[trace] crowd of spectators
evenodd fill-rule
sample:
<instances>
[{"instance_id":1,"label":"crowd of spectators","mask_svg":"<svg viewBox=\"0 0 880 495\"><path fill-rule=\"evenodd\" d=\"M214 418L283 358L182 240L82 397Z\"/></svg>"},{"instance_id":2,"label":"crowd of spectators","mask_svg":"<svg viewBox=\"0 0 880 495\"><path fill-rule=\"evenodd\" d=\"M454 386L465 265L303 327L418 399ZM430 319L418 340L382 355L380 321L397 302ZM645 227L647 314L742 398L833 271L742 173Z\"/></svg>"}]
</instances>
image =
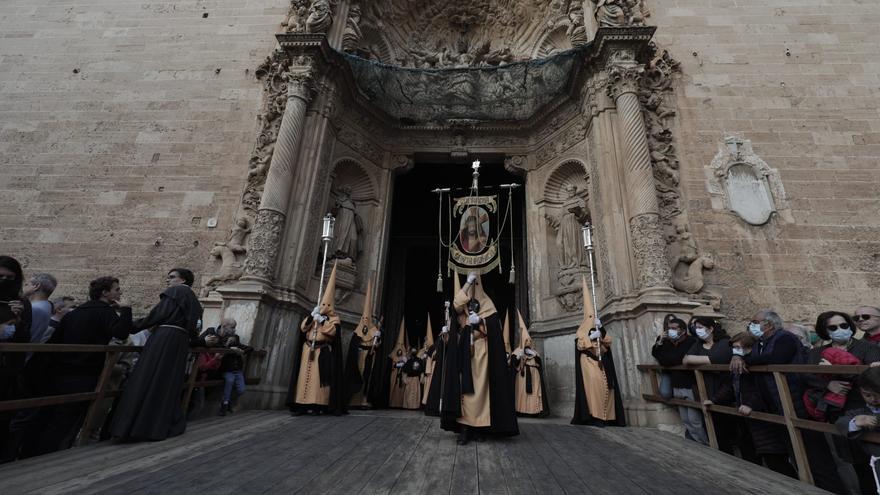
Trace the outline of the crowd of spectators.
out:
<instances>
[{"instance_id":1,"label":"crowd of spectators","mask_svg":"<svg viewBox=\"0 0 880 495\"><path fill-rule=\"evenodd\" d=\"M235 332L236 320L225 318L217 331L212 328L200 333L202 309L191 287L195 276L185 268L172 268L166 279L168 287L162 294L159 302L146 317L134 321L131 307L122 301L123 288L118 278L107 276L92 280L88 287L88 300L80 302L70 296L52 297L59 282L51 274L37 273L26 280L20 263L12 257L0 255L0 343L107 345L144 346L142 351L122 354L110 374L107 389L123 389L122 396L98 402L92 416L92 439L158 440L184 432L185 420L180 401L183 381L189 370L218 372L226 382L220 402L220 415L233 411L234 397L244 392L244 355L251 351ZM105 365L105 352L0 352L0 401L94 392ZM0 412L0 463L47 453L71 447L79 436L91 402L85 401ZM198 361L190 356L190 346L226 347L233 353L203 353ZM158 420L160 416L170 418L165 422Z\"/></svg>"},{"instance_id":2,"label":"crowd of spectators","mask_svg":"<svg viewBox=\"0 0 880 495\"><path fill-rule=\"evenodd\" d=\"M842 435L827 436L819 431L800 430L815 485L837 494L850 494L846 481L847 464L852 467L860 492L876 494L878 490L870 463L871 455L880 452L880 444L858 441L864 433L877 428L880 409L880 307L863 306L850 313L830 311L818 315L813 331L803 325L786 325L778 313L772 310L757 311L744 330L729 335L713 317L694 317L687 323L674 315L667 315L651 353L662 366L728 365L729 372L706 372L706 397L699 397L693 371L665 371L661 377L660 392L664 398L699 400L708 405L721 405L738 409L739 416L711 413L719 449L794 478L798 475L789 434L783 425L752 418L754 412L783 415L783 398L773 373L748 371L752 366L805 364L834 366L845 365L869 365L869 369L860 375L788 373L784 374L791 396L793 410L799 418L836 424ZM686 437L702 444L709 444L702 411L693 407L678 406Z\"/></svg>"}]
</instances>

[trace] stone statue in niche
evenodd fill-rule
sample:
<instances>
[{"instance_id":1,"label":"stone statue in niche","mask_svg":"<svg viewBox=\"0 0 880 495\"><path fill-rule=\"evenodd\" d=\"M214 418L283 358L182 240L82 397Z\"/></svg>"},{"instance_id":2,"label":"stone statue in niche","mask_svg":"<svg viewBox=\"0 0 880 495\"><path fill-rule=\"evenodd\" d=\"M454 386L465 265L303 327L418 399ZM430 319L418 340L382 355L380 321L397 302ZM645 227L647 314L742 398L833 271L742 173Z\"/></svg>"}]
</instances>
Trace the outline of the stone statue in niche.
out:
<instances>
[{"instance_id":1,"label":"stone statue in niche","mask_svg":"<svg viewBox=\"0 0 880 495\"><path fill-rule=\"evenodd\" d=\"M306 21L308 17L308 4L303 0L297 0L292 3L289 16L284 25L286 32L304 32L306 29Z\"/></svg>"},{"instance_id":2,"label":"stone statue in niche","mask_svg":"<svg viewBox=\"0 0 880 495\"><path fill-rule=\"evenodd\" d=\"M680 223L676 228L676 233L670 240L669 250L672 261L673 274L672 281L674 289L690 294L694 294L701 291L704 287L703 270L714 268L714 261L710 258L699 253L696 243L686 225Z\"/></svg>"},{"instance_id":3,"label":"stone statue in niche","mask_svg":"<svg viewBox=\"0 0 880 495\"><path fill-rule=\"evenodd\" d=\"M773 201L765 181L764 177L759 177L749 165L743 163L731 166L728 170L724 181L730 204L730 209L752 225L762 225L768 221L774 210Z\"/></svg>"},{"instance_id":4,"label":"stone statue in niche","mask_svg":"<svg viewBox=\"0 0 880 495\"><path fill-rule=\"evenodd\" d=\"M332 9L329 0L314 0L309 10L309 14L306 23L306 31L310 33L326 33L329 29L332 23Z\"/></svg>"},{"instance_id":5,"label":"stone statue in niche","mask_svg":"<svg viewBox=\"0 0 880 495\"><path fill-rule=\"evenodd\" d=\"M340 186L336 192L336 200L332 211L335 217L334 237L332 245L332 257L341 260L350 260L353 264L363 250L363 235L364 231L363 222L356 210L354 202L351 197L351 188L347 186Z\"/></svg>"},{"instance_id":6,"label":"stone statue in niche","mask_svg":"<svg viewBox=\"0 0 880 495\"><path fill-rule=\"evenodd\" d=\"M561 212L554 223L551 219L551 224L556 223L554 227L557 233L556 244L559 250L559 265L561 269L585 266L586 262L581 239L581 227L587 218L586 203L578 194L577 186L573 184L567 184L564 188L567 197L561 208Z\"/></svg>"},{"instance_id":7,"label":"stone statue in niche","mask_svg":"<svg viewBox=\"0 0 880 495\"><path fill-rule=\"evenodd\" d=\"M626 12L622 3L623 0L593 0L595 4L595 17L598 22L600 27L624 27L627 23Z\"/></svg>"}]
</instances>

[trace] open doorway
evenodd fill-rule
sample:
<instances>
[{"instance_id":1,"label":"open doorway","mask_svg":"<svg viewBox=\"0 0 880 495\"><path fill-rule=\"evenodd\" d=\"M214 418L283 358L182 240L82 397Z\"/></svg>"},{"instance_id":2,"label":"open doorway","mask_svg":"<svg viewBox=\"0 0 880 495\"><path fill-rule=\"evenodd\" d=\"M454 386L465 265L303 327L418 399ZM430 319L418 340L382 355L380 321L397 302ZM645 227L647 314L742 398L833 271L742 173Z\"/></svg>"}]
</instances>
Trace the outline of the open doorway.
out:
<instances>
[{"instance_id":1,"label":"open doorway","mask_svg":"<svg viewBox=\"0 0 880 495\"><path fill-rule=\"evenodd\" d=\"M425 336L426 319L430 313L434 336L438 334L444 322L444 302L452 298L453 283L446 268L448 252L444 247L440 256L443 279L443 293L437 293L438 255L438 217L440 207L437 194L430 192L437 187L452 187L452 198L466 195L471 183L471 168L469 164L437 163L417 163L413 169L397 178L394 187L388 257L384 287L385 343L389 351L398 332L401 317L405 317L406 327L410 346L418 348ZM511 241L509 227L505 227L499 239L501 273L497 267L482 276L484 288L495 304L502 319L505 311L511 311L511 326L516 329L514 309L518 308L528 320L526 278L527 271L525 251L524 187L514 190L511 206L511 221L513 225L513 252L516 270L516 284L509 284L509 273L511 262ZM499 194L499 208L506 208L509 193L497 189L500 184L518 183L524 185L523 179L506 171L502 162L481 163L480 174L481 194ZM443 236L447 236L448 211L443 211Z\"/></svg>"}]
</instances>

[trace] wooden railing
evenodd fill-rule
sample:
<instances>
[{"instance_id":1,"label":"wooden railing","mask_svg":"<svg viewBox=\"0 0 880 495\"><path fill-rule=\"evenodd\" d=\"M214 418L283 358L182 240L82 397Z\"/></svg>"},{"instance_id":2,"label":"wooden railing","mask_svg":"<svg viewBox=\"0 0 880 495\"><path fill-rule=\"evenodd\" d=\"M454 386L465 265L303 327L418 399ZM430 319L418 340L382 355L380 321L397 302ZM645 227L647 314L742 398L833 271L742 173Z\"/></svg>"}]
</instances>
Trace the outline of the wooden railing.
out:
<instances>
[{"instance_id":1,"label":"wooden railing","mask_svg":"<svg viewBox=\"0 0 880 495\"><path fill-rule=\"evenodd\" d=\"M90 402L89 407L76 444L79 444L90 438L96 427L94 423L104 399L117 397L122 394L123 389L108 389L114 368L123 354L142 351L144 346L101 345L44 344L0 343L0 353L105 353L104 366L94 391L90 392L0 401L0 412L20 410L80 402ZM182 388L182 407L185 414L188 409L193 390L197 387L213 387L223 385L225 380L210 380L196 381L200 371L196 369L199 355L207 353L218 354L228 354L236 351L221 347L197 347L189 349L193 357L188 364L188 377ZM243 357L247 360L250 357L263 358L267 351L256 350ZM260 383L260 377L246 379L246 384L255 385ZM251 364L246 360L245 369Z\"/></svg>"},{"instance_id":2,"label":"wooden railing","mask_svg":"<svg viewBox=\"0 0 880 495\"><path fill-rule=\"evenodd\" d=\"M729 365L713 365L665 367L655 364L638 364L638 370L649 373L652 394L642 394L645 400L671 405L695 408L702 411L711 448L718 449L718 442L712 412L767 422L784 426L788 432L800 479L805 482L814 484L808 461L801 432L805 430L836 435L842 435L833 424L814 421L797 417L791 392L785 374L858 375L870 367L866 366L785 365L749 366L748 373L772 373L779 395L783 411L782 415L753 411L747 416L743 416L736 408L714 404L708 405L702 402L708 399L705 377L706 372L715 372L730 373ZM659 377L660 371L689 371L694 373L699 399L695 401L674 398L666 399L661 396ZM880 433L871 432L863 435L860 439L880 443ZM854 389L851 393L857 393Z\"/></svg>"}]
</instances>

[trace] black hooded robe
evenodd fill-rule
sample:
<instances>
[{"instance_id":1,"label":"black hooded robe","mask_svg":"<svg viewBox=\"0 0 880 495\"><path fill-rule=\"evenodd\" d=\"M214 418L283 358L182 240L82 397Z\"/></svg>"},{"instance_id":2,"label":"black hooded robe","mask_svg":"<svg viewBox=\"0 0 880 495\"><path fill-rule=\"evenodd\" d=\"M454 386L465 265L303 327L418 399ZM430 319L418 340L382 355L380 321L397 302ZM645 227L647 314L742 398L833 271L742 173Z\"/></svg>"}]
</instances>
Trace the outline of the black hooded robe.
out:
<instances>
[{"instance_id":1,"label":"black hooded robe","mask_svg":"<svg viewBox=\"0 0 880 495\"><path fill-rule=\"evenodd\" d=\"M305 332L297 329L295 338L293 362L290 381L285 405L293 412L305 412L309 410L336 415L347 414L347 396L343 376L343 364L341 339L339 326L337 325L335 334L329 348L330 352L321 352L319 356L320 383L329 383L330 393L328 405L302 404L296 403L296 389L301 366L303 346L309 345ZM306 325L312 325L312 318L309 314L306 319Z\"/></svg>"},{"instance_id":2,"label":"black hooded robe","mask_svg":"<svg viewBox=\"0 0 880 495\"><path fill-rule=\"evenodd\" d=\"M615 419L611 421L605 421L591 416L587 401L585 385L583 381L580 359L581 353L585 354L591 359L598 359L591 350L581 351L577 349L577 339L575 339L575 386L576 392L574 413L571 423L576 425L615 426L626 426L625 415L617 381L614 360L610 349L601 355L601 362L604 369L608 388L612 391L615 403ZM603 327L601 331L604 338L605 332Z\"/></svg>"},{"instance_id":3,"label":"black hooded robe","mask_svg":"<svg viewBox=\"0 0 880 495\"><path fill-rule=\"evenodd\" d=\"M186 416L182 408L181 399L190 345L197 343L198 335L197 329L202 316L202 307L192 289L185 285L167 287L160 297L160 302L153 308L148 316L134 322L134 329L154 328L126 384L118 405L113 414L111 433L114 437L142 440L160 440L182 434L186 427Z\"/></svg>"},{"instance_id":4,"label":"black hooded robe","mask_svg":"<svg viewBox=\"0 0 880 495\"><path fill-rule=\"evenodd\" d=\"M515 408L515 396L505 350L501 323L497 312L484 319L487 332L490 397L490 427L472 429L495 436L513 436L519 434L518 423ZM443 396L443 409L441 413L441 429L458 432L461 426L457 421L461 413L461 394L473 386L470 374L470 330L468 326L458 329L454 323L450 329L450 343L457 342L448 346L447 367L444 371L446 392Z\"/></svg>"},{"instance_id":5,"label":"black hooded robe","mask_svg":"<svg viewBox=\"0 0 880 495\"><path fill-rule=\"evenodd\" d=\"M434 365L430 386L427 392L427 396L424 407L424 411L427 416L440 417L440 411L439 407L441 392L445 378L444 373L444 358L446 354L446 344L443 340L443 335L441 334L432 349L428 349Z\"/></svg>"},{"instance_id":6,"label":"black hooded robe","mask_svg":"<svg viewBox=\"0 0 880 495\"><path fill-rule=\"evenodd\" d=\"M358 335L353 335L350 341L345 363L346 404L350 404L355 394L362 392L368 403L374 408L378 404L381 393L381 367L376 357L381 348L380 344L366 357L363 376L359 368L359 352L363 352L361 346L363 342Z\"/></svg>"}]
</instances>

